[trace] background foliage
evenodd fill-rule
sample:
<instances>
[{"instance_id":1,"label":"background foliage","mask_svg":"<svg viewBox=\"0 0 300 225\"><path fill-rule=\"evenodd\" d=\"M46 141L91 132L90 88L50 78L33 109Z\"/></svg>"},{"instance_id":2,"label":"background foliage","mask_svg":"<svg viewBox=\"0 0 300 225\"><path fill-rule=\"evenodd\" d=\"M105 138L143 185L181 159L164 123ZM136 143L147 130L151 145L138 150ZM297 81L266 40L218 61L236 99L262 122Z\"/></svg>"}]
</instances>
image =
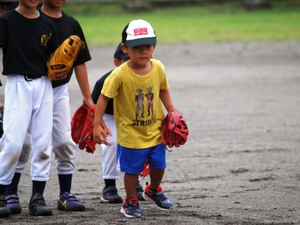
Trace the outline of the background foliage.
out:
<instances>
[{"instance_id":1,"label":"background foliage","mask_svg":"<svg viewBox=\"0 0 300 225\"><path fill-rule=\"evenodd\" d=\"M225 4L208 4L192 6L188 5L179 7L175 6L171 7L157 7L150 9L142 9L135 11L129 11L123 7L124 5L119 3L101 4L65 4L63 10L77 19L80 23L85 33L86 39L90 46L101 46L114 45L121 40L121 32L125 25L132 20L137 18L141 18L150 22L154 28L158 36L158 43L165 43L169 44L199 42L217 42L240 41L269 41L296 40L300 40L300 7L289 7L288 0L273 4L271 8L247 11L240 1L231 1Z\"/></svg>"}]
</instances>

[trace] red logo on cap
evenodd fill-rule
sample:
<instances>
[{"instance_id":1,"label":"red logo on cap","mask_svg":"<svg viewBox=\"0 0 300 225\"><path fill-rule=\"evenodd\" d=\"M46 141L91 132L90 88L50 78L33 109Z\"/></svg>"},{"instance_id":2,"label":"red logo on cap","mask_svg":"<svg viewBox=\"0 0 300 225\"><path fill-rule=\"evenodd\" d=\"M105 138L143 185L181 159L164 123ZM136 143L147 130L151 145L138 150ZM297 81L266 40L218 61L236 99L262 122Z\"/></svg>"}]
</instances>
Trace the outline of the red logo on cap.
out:
<instances>
[{"instance_id":1,"label":"red logo on cap","mask_svg":"<svg viewBox=\"0 0 300 225\"><path fill-rule=\"evenodd\" d=\"M136 28L138 29L134 29L134 36L143 35L147 35L148 33L147 28Z\"/></svg>"}]
</instances>

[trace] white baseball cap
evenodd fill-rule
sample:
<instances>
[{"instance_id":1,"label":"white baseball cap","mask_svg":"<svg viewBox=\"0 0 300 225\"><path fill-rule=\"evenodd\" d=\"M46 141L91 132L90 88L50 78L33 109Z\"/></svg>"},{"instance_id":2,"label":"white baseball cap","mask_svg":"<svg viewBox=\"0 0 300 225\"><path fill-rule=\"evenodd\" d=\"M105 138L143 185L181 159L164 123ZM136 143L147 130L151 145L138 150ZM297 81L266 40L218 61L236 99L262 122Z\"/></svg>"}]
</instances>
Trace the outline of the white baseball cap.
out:
<instances>
[{"instance_id":1,"label":"white baseball cap","mask_svg":"<svg viewBox=\"0 0 300 225\"><path fill-rule=\"evenodd\" d=\"M147 21L140 19L136 19L127 24L123 30L122 35L122 41L127 47L131 48L136 46L145 44L156 45L156 35L154 30L151 25Z\"/></svg>"}]
</instances>

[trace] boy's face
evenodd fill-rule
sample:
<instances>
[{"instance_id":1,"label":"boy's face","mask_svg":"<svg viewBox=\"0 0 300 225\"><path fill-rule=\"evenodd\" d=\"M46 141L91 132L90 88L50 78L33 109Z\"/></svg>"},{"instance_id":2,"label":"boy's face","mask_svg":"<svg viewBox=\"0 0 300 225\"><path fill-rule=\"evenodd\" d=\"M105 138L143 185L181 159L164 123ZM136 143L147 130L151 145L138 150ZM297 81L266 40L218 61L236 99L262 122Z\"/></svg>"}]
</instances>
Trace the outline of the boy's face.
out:
<instances>
[{"instance_id":1,"label":"boy's face","mask_svg":"<svg viewBox=\"0 0 300 225\"><path fill-rule=\"evenodd\" d=\"M118 67L125 62L129 60L129 58L121 59L116 59L118 58L114 59L114 63L116 67Z\"/></svg>"},{"instance_id":2,"label":"boy's face","mask_svg":"<svg viewBox=\"0 0 300 225\"><path fill-rule=\"evenodd\" d=\"M35 8L40 4L42 0L19 0L19 6L23 6L27 8Z\"/></svg>"},{"instance_id":3,"label":"boy's face","mask_svg":"<svg viewBox=\"0 0 300 225\"><path fill-rule=\"evenodd\" d=\"M67 0L44 0L43 3L44 4L50 7L56 8L60 8L66 1Z\"/></svg>"},{"instance_id":4,"label":"boy's face","mask_svg":"<svg viewBox=\"0 0 300 225\"><path fill-rule=\"evenodd\" d=\"M132 48L128 48L123 44L122 44L122 48L123 52L128 54L130 58L131 61L141 66L145 66L152 57L152 55L155 49L155 45L147 45L149 44L141 45Z\"/></svg>"}]
</instances>

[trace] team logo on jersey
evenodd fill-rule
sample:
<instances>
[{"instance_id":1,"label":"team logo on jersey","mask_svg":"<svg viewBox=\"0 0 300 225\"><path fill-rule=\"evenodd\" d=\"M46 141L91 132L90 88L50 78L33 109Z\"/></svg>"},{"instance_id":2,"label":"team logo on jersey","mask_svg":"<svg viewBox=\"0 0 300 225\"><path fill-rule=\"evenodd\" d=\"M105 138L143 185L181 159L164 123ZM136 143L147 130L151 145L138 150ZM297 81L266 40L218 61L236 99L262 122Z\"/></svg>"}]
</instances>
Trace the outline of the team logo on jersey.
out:
<instances>
[{"instance_id":1,"label":"team logo on jersey","mask_svg":"<svg viewBox=\"0 0 300 225\"><path fill-rule=\"evenodd\" d=\"M41 41L40 39L42 46L46 47L48 42L51 38L52 37L52 33L48 34L45 34L41 36Z\"/></svg>"}]
</instances>

